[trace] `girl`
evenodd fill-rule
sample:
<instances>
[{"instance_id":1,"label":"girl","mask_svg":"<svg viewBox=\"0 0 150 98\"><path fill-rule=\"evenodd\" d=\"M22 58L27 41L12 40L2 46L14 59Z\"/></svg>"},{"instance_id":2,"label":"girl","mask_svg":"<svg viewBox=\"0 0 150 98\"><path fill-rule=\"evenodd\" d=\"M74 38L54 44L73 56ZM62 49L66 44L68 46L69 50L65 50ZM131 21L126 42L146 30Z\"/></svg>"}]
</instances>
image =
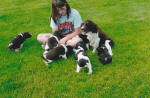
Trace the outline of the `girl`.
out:
<instances>
[{"instance_id":1,"label":"girl","mask_svg":"<svg viewBox=\"0 0 150 98\"><path fill-rule=\"evenodd\" d=\"M60 40L59 44L63 44L70 45L74 47L75 47L75 46L78 42L83 41L77 36L80 32L80 26L82 22L81 16L80 15L78 11L72 8L70 8L70 7L66 0L52 0L52 11L50 19L51 19L50 25L52 29L52 32L59 31L63 31L62 35L65 36ZM52 35L48 33L44 33L44 34L42 33L37 36L37 40L43 44L44 45L48 39L48 38L52 36Z\"/></svg>"}]
</instances>

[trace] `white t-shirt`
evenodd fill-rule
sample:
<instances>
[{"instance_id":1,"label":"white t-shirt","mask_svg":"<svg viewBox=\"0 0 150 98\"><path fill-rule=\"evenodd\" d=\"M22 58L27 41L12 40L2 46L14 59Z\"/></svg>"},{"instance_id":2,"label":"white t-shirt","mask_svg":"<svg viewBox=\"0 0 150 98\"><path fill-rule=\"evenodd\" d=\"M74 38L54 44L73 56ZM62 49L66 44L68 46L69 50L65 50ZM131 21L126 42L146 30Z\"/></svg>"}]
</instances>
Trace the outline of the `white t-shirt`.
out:
<instances>
[{"instance_id":1,"label":"white t-shirt","mask_svg":"<svg viewBox=\"0 0 150 98\"><path fill-rule=\"evenodd\" d=\"M66 16L60 16L58 21L57 22L56 24L52 18L51 19L50 26L55 29L58 30L62 30L63 32L62 36L63 35L66 35L70 33L74 32L74 28L77 28L81 26L82 20L80 15L78 11L72 8L71 7L71 11L68 19L66 14Z\"/></svg>"}]
</instances>

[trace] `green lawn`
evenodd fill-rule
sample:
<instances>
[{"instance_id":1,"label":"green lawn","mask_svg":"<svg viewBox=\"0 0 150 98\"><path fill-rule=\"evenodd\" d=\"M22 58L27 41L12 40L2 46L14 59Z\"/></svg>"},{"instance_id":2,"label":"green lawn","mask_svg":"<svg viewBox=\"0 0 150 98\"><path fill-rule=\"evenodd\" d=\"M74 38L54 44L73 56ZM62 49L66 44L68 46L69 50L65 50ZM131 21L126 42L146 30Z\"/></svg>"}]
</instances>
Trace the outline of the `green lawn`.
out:
<instances>
[{"instance_id":1,"label":"green lawn","mask_svg":"<svg viewBox=\"0 0 150 98\"><path fill-rule=\"evenodd\" d=\"M91 19L96 23L113 39L115 43L115 47L113 49L113 62L105 66L98 61L98 57L96 53L93 54L91 51L86 51L91 61L93 69L93 75L87 75L87 69L83 69L80 73L75 73L76 67L76 62L74 58L74 55L66 60L62 59L49 64L49 67L45 66L45 65L41 57L43 50L41 47L40 43L37 42L36 38L39 33L51 32L51 28L49 26L49 18L51 10L51 1L47 0L0 0L0 44L1 42L0 49L0 98L31 98L29 97L38 98L65 97L72 98L70 97L89 98L99 98L103 97L107 98L140 97L150 97L150 44L149 46L150 38L150 0L68 0L71 7L77 9L80 13L83 20L87 19ZM30 39L26 40L23 48L17 53L12 51L8 51L7 48L10 40L19 33L25 31L29 32L34 36Z\"/></svg>"}]
</instances>

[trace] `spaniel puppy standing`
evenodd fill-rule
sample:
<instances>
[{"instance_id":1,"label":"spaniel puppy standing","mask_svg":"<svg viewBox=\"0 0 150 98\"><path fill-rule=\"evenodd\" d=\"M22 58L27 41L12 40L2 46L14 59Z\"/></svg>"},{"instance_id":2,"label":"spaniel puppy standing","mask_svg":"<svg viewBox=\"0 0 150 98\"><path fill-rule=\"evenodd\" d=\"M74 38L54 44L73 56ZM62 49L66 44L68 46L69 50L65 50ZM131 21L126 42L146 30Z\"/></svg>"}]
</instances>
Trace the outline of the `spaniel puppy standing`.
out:
<instances>
[{"instance_id":1,"label":"spaniel puppy standing","mask_svg":"<svg viewBox=\"0 0 150 98\"><path fill-rule=\"evenodd\" d=\"M8 50L15 50L17 53L19 50L20 49L23 47L24 42L27 38L31 38L32 36L33 35L29 34L29 32L24 32L18 35L10 41L9 45L8 46Z\"/></svg>"},{"instance_id":2,"label":"spaniel puppy standing","mask_svg":"<svg viewBox=\"0 0 150 98\"><path fill-rule=\"evenodd\" d=\"M85 20L81 25L82 34L88 35L87 36L88 41L89 39L90 46L94 47L93 48L93 52L95 52L98 47L101 47L101 45L105 44L106 39L107 40L111 40L110 41L109 45L112 47L113 47L114 43L112 39L105 34L95 23L90 20Z\"/></svg>"},{"instance_id":3,"label":"spaniel puppy standing","mask_svg":"<svg viewBox=\"0 0 150 98\"><path fill-rule=\"evenodd\" d=\"M77 45L76 46L74 50L75 52L75 58L77 61L77 67L76 72L79 72L81 68L82 70L83 67L87 67L89 70L88 74L92 74L92 67L90 61L90 60L87 55L86 55L84 50L81 46Z\"/></svg>"}]
</instances>

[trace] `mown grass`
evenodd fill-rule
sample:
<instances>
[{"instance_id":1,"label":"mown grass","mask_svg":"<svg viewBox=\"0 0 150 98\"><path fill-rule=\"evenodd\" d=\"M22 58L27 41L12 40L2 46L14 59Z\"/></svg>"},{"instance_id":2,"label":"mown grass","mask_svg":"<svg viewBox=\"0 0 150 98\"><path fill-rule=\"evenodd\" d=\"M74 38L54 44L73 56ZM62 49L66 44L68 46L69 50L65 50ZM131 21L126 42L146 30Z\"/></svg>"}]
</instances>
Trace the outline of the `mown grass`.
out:
<instances>
[{"instance_id":1,"label":"mown grass","mask_svg":"<svg viewBox=\"0 0 150 98\"><path fill-rule=\"evenodd\" d=\"M0 70L0 98L7 97L12 98L21 97L40 97L77 97L81 98L86 97L109 97L113 98L132 97L150 97L150 83L149 85L150 77L150 57L149 59L150 53L149 37L150 33L150 12L149 14L150 6L150 0L134 0L130 1L126 0L79 0L68 0L71 7L77 9L80 13L83 20L90 19L97 23L115 42L115 46L113 49L113 62L105 66L98 61L98 57L96 53L94 54L90 51L86 51L91 61L93 69L93 75L87 75L87 69L83 69L80 73L75 73L76 67L76 62L73 55L65 61L64 59L51 63L48 68L43 62L41 58L43 51L40 45L41 44L37 42L36 38L39 33L51 32L51 28L49 26L49 17L51 9L51 1L47 0L35 0L37 1L29 0L0 0L3 3L0 3ZM34 36L26 41L25 40L24 48L19 51L18 53L6 50L10 40L19 33L25 31L29 32Z\"/></svg>"}]
</instances>

